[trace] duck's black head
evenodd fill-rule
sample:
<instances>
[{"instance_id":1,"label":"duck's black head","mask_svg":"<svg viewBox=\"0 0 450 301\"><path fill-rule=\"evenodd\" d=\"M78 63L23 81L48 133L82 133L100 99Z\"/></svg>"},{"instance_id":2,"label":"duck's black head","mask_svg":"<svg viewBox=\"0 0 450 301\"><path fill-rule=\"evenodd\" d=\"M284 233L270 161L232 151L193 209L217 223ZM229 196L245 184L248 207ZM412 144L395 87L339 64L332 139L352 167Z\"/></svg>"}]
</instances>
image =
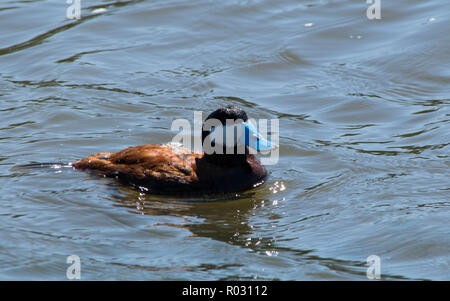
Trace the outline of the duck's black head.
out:
<instances>
[{"instance_id":1,"label":"duck's black head","mask_svg":"<svg viewBox=\"0 0 450 301\"><path fill-rule=\"evenodd\" d=\"M212 129L206 128L205 130L205 123L209 120L213 119L218 120L223 126L227 126L226 125L227 120L235 122L235 121L240 120L244 122L248 121L248 117L245 111L239 107L230 105L230 106L220 108L208 115L205 120L204 127L202 131L202 144L206 137L210 134Z\"/></svg>"},{"instance_id":2,"label":"duck's black head","mask_svg":"<svg viewBox=\"0 0 450 301\"><path fill-rule=\"evenodd\" d=\"M227 119L235 121L239 119L243 120L244 122L248 121L248 117L245 111L239 107L237 106L230 105L230 106L223 107L218 109L210 114L205 120L205 121L211 119L216 119L220 121L223 125L226 125L226 121Z\"/></svg>"},{"instance_id":3,"label":"duck's black head","mask_svg":"<svg viewBox=\"0 0 450 301\"><path fill-rule=\"evenodd\" d=\"M278 147L264 138L259 132L256 126L250 122L245 111L236 106L228 106L219 109L210 114L205 120L203 124L202 135L202 147L206 158L209 160L223 163L223 165L230 165L236 162L244 162L249 154L254 154L258 152L266 152Z\"/></svg>"},{"instance_id":4,"label":"duck's black head","mask_svg":"<svg viewBox=\"0 0 450 301\"><path fill-rule=\"evenodd\" d=\"M210 161L220 164L220 163L230 165L237 163L246 159L246 155L248 151L247 147L238 150L238 146L236 144L232 145L226 145L224 136L222 147L217 146L214 140L210 142L204 140L207 138L211 138L210 134L216 130L217 125L222 125L224 130L226 126L232 123L238 124L241 122L248 122L248 116L244 110L237 106L230 105L230 106L223 107L218 109L207 116L203 124L202 135L202 143L206 158ZM222 151L206 151L205 147L206 144L221 150ZM228 153L226 152L228 147Z\"/></svg>"}]
</instances>

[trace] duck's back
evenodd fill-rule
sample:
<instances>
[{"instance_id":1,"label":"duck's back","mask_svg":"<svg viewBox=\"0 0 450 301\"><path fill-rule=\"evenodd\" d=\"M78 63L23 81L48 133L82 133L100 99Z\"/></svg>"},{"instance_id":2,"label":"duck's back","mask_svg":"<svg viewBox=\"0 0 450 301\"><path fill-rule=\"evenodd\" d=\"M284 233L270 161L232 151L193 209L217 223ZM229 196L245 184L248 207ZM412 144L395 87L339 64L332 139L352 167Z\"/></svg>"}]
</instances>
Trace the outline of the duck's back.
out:
<instances>
[{"instance_id":1,"label":"duck's back","mask_svg":"<svg viewBox=\"0 0 450 301\"><path fill-rule=\"evenodd\" d=\"M177 188L194 183L198 181L195 170L195 159L199 158L203 155L198 152L191 152L183 148L169 145L140 145L142 146L131 147L115 153L111 153L103 152L89 156L71 164L74 168L82 170L90 170L102 175L119 178L134 184L143 185L150 189L165 190Z\"/></svg>"},{"instance_id":2,"label":"duck's back","mask_svg":"<svg viewBox=\"0 0 450 301\"><path fill-rule=\"evenodd\" d=\"M144 145L128 148L115 153L100 153L89 156L71 164L76 169L93 171L98 174L110 177L114 177L132 184L147 188L151 193L160 194L182 194L243 191L261 183L267 174L265 169L254 156L250 155L247 161L239 166L219 166L210 163L204 158L204 154L199 152L192 152L182 147L170 145Z\"/></svg>"}]
</instances>

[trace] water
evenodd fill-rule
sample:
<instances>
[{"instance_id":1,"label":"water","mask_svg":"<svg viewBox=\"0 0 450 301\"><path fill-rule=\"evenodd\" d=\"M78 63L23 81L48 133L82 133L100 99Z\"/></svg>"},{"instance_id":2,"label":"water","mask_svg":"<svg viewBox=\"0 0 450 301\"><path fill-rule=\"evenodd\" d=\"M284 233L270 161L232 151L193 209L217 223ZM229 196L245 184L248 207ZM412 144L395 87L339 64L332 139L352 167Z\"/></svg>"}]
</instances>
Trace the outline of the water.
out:
<instances>
[{"instance_id":1,"label":"water","mask_svg":"<svg viewBox=\"0 0 450 301\"><path fill-rule=\"evenodd\" d=\"M0 3L0 271L1 280L66 280L67 256L74 254L80 256L83 280L212 280L224 279L295 280L366 280L367 256L376 255L381 259L382 280L415 279L449 280L449 219L450 191L449 162L450 68L450 12L446 1L381 1L381 21L366 18L367 1L297 0L272 1L258 0L211 1L205 0L81 1L81 20L66 19L66 0L21 1L9 0ZM175 134L169 130L174 118L193 118L194 109L206 114L227 103L239 105L253 118L280 118L280 161L269 169L271 178L262 186L234 197L226 196L190 200L148 195L108 179L70 170L14 170L14 165L38 162L69 162L100 151L116 151L132 145L169 142Z\"/></svg>"}]
</instances>

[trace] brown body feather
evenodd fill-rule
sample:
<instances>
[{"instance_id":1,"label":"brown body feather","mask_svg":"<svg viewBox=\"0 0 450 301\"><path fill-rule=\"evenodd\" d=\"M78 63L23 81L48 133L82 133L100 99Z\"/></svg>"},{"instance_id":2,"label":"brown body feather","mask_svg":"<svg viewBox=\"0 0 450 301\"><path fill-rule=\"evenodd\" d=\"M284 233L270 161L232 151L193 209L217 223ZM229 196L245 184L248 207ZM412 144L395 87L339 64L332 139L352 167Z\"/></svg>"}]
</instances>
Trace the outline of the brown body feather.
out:
<instances>
[{"instance_id":1,"label":"brown body feather","mask_svg":"<svg viewBox=\"0 0 450 301\"><path fill-rule=\"evenodd\" d=\"M216 164L207 158L203 153L190 151L184 148L170 145L144 145L131 147L115 153L98 153L72 163L73 167L80 170L91 170L98 174L117 178L133 184L145 187L153 193L173 194L223 192L235 192L248 189L262 183L267 174L265 167L252 155L246 154L243 160L231 166Z\"/></svg>"}]
</instances>

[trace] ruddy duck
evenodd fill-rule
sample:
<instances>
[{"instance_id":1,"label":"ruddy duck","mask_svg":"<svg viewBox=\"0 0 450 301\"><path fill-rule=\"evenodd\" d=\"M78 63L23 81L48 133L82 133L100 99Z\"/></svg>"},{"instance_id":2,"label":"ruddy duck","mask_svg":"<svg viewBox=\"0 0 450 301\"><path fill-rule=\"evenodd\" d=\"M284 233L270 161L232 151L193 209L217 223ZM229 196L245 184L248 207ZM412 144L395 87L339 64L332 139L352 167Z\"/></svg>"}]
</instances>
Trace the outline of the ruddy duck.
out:
<instances>
[{"instance_id":1,"label":"ruddy duck","mask_svg":"<svg viewBox=\"0 0 450 301\"><path fill-rule=\"evenodd\" d=\"M71 164L75 169L92 171L98 174L110 177L115 177L128 183L142 187L150 193L161 194L181 194L204 193L233 192L243 191L262 184L267 175L267 170L252 153L249 148L259 151L269 150L276 147L259 135L254 126L249 123L247 115L242 109L236 106L227 106L219 109L210 114L203 123L202 138L203 152L194 152L182 147L169 144L165 145L144 145L127 148L115 153L104 152L92 155ZM226 144L230 140L220 139L231 133L232 131L234 139L231 146ZM205 126L210 121L217 121L216 125L209 128ZM234 135L236 128L242 135ZM234 126L230 126L229 120L234 121ZM222 126L222 132L217 128ZM208 151L204 149L208 147Z\"/></svg>"}]
</instances>

